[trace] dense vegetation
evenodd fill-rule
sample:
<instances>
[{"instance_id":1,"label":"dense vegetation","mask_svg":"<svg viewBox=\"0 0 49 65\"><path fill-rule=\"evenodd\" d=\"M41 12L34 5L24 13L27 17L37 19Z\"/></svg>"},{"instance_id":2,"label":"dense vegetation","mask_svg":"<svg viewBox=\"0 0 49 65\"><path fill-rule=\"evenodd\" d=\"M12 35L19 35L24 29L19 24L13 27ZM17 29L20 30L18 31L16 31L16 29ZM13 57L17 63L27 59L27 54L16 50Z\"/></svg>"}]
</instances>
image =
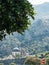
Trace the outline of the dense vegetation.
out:
<instances>
[{"instance_id":1,"label":"dense vegetation","mask_svg":"<svg viewBox=\"0 0 49 65\"><path fill-rule=\"evenodd\" d=\"M29 52L29 54L34 54L42 52L49 51L49 20L47 19L38 19L38 21L37 19L31 27L30 30L26 31L25 31L24 35L22 35L18 33L12 33L15 35L11 36L13 35L8 36L10 35L6 36L6 39L2 41L0 41L0 55L1 53L0 57L1 56L7 55L11 53L14 47L18 47L19 45L19 48L22 47L26 49L26 52ZM40 25L40 26L37 25L41 24ZM47 25L46 23L47 20ZM8 41L8 42L7 43L7 41ZM2 51L3 51L3 52L2 53ZM5 51L7 52L4 52Z\"/></svg>"},{"instance_id":2,"label":"dense vegetation","mask_svg":"<svg viewBox=\"0 0 49 65\"><path fill-rule=\"evenodd\" d=\"M28 27L29 24L30 26L30 22L29 17L32 17L34 20L34 9L30 3L28 2L30 1L24 0L0 0L0 38L1 40L4 35L5 37L5 32L9 34L13 32L17 32L16 31L20 33L24 32Z\"/></svg>"},{"instance_id":3,"label":"dense vegetation","mask_svg":"<svg viewBox=\"0 0 49 65\"><path fill-rule=\"evenodd\" d=\"M2 59L1 61L0 59L0 64L1 65L17 65L17 64L21 65L19 64L23 65L24 60L25 60L25 63L24 64L27 65L42 65L41 62L43 58L45 60L45 64L43 65L49 65L49 52L43 53L41 52L48 51L49 51L49 16L46 15L48 15L49 15L49 3L44 3L43 5L35 6L35 8L37 12L37 17L35 17L39 19L33 22L36 22L31 26L30 30L26 31L24 30L28 29L28 27L30 24L30 19L28 18L32 17L34 20L34 9L30 3L26 0L20 0L22 1L18 0L19 1L15 0L0 0L0 13L1 11L0 16L0 39L1 39L7 34L5 33L9 33L7 35L9 34L12 36L6 36L6 38L2 41L0 41L0 58L1 60ZM7 58L12 52L14 47L18 47L26 49L25 50L25 52L27 52L31 55L33 56L29 57L31 56L27 57L26 56L26 61L24 58L18 59L19 57L20 56L16 54L16 59L9 59L3 60L4 59L2 58ZM24 35L18 34L24 32L25 31ZM14 36L13 37L10 33L13 33ZM20 33L15 33L15 31L19 32ZM37 54L37 53L41 53L42 54ZM36 54L35 56L32 54ZM46 16L46 20L45 17L45 15Z\"/></svg>"},{"instance_id":4,"label":"dense vegetation","mask_svg":"<svg viewBox=\"0 0 49 65\"><path fill-rule=\"evenodd\" d=\"M44 55L45 54L45 57L41 59L40 57L39 59L39 57L35 55L35 58L34 56L28 57L26 58L25 65L42 65L42 60L43 59L45 59L45 63L43 65L49 65L49 52L43 54ZM39 55L38 53L37 55Z\"/></svg>"}]
</instances>

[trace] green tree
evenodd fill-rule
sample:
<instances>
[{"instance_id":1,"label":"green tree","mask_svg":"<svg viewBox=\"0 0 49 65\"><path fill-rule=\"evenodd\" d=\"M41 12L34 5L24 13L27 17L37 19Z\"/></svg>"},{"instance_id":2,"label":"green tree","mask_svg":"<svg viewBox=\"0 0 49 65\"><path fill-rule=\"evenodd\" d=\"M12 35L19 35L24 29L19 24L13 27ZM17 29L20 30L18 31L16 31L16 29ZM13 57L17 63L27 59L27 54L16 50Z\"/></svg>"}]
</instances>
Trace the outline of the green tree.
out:
<instances>
[{"instance_id":1,"label":"green tree","mask_svg":"<svg viewBox=\"0 0 49 65\"><path fill-rule=\"evenodd\" d=\"M0 39L2 39L5 35L5 31L9 34L17 31L17 32L21 33L25 31L27 28L28 30L28 25L30 25L30 22L29 17L33 17L31 18L34 19L34 13L35 15L34 11L34 7L26 0L0 0Z\"/></svg>"}]
</instances>

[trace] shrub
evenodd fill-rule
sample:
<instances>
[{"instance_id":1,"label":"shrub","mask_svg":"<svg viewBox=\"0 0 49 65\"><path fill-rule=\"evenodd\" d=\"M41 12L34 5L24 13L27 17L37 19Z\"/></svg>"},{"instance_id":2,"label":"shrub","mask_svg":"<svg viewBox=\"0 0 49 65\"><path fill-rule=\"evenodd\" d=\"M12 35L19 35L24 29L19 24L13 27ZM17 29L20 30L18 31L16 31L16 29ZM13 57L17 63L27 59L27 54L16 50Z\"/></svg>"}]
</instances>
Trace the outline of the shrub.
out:
<instances>
[{"instance_id":1,"label":"shrub","mask_svg":"<svg viewBox=\"0 0 49 65\"><path fill-rule=\"evenodd\" d=\"M46 65L49 65L49 59L46 60Z\"/></svg>"},{"instance_id":2,"label":"shrub","mask_svg":"<svg viewBox=\"0 0 49 65\"><path fill-rule=\"evenodd\" d=\"M16 65L16 63L10 63L10 65Z\"/></svg>"},{"instance_id":3,"label":"shrub","mask_svg":"<svg viewBox=\"0 0 49 65\"><path fill-rule=\"evenodd\" d=\"M27 58L24 64L27 65L40 65L40 59L35 57L30 57L28 58Z\"/></svg>"},{"instance_id":4,"label":"shrub","mask_svg":"<svg viewBox=\"0 0 49 65\"><path fill-rule=\"evenodd\" d=\"M4 65L4 63L0 63L0 65Z\"/></svg>"}]
</instances>

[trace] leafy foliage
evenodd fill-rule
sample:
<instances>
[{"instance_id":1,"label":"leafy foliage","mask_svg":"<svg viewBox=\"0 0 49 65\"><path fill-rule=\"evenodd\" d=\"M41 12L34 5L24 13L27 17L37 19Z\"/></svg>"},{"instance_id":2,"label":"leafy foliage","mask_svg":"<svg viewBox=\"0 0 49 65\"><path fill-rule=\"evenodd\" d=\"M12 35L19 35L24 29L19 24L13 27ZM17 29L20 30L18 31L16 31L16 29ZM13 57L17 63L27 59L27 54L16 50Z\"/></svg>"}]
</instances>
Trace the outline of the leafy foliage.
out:
<instances>
[{"instance_id":1,"label":"leafy foliage","mask_svg":"<svg viewBox=\"0 0 49 65\"><path fill-rule=\"evenodd\" d=\"M16 65L16 64L12 62L12 63L9 64L11 65Z\"/></svg>"},{"instance_id":2,"label":"leafy foliage","mask_svg":"<svg viewBox=\"0 0 49 65\"><path fill-rule=\"evenodd\" d=\"M41 60L39 58L33 57L27 57L24 64L27 65L40 65Z\"/></svg>"},{"instance_id":3,"label":"leafy foliage","mask_svg":"<svg viewBox=\"0 0 49 65\"><path fill-rule=\"evenodd\" d=\"M24 32L28 27L28 25L30 25L29 17L32 17L34 20L34 9L30 3L26 0L0 0L0 39L4 36L5 36L4 32L5 34L5 31L9 34L16 31L20 33Z\"/></svg>"},{"instance_id":4,"label":"leafy foliage","mask_svg":"<svg viewBox=\"0 0 49 65\"><path fill-rule=\"evenodd\" d=\"M0 63L0 65L4 65L4 63Z\"/></svg>"}]
</instances>

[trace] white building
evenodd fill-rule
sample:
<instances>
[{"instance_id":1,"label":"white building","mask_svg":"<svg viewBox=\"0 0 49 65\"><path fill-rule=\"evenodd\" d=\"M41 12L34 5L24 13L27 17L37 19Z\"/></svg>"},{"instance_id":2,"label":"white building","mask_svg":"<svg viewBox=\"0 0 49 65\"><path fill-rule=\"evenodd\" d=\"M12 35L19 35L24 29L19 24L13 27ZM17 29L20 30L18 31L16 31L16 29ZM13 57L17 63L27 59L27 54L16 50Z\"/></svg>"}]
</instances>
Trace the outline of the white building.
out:
<instances>
[{"instance_id":1,"label":"white building","mask_svg":"<svg viewBox=\"0 0 49 65\"><path fill-rule=\"evenodd\" d=\"M26 53L26 52L25 48L17 48L16 46L13 50L12 55L15 57L19 56L20 57L25 57L30 54Z\"/></svg>"},{"instance_id":2,"label":"white building","mask_svg":"<svg viewBox=\"0 0 49 65\"><path fill-rule=\"evenodd\" d=\"M17 57L21 55L20 50L19 48L15 47L12 52L12 56Z\"/></svg>"}]
</instances>

